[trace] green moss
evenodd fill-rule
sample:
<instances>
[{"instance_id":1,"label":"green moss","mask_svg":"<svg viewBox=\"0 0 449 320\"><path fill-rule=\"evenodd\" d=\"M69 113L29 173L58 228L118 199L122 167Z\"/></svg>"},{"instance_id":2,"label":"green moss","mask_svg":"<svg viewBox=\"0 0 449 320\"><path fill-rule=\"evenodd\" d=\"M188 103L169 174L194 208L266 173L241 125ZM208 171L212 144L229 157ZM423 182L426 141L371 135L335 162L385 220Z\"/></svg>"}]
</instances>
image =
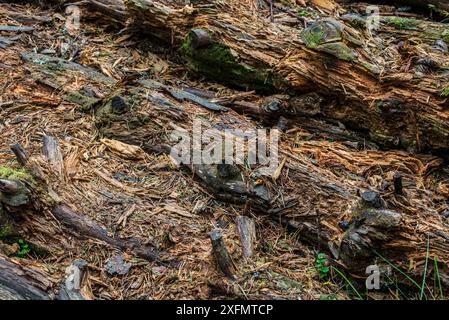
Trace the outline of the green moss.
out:
<instances>
[{"instance_id":1,"label":"green moss","mask_svg":"<svg viewBox=\"0 0 449 320\"><path fill-rule=\"evenodd\" d=\"M324 40L324 31L320 31L318 32L303 32L302 36L303 40L308 48L314 49L315 48Z\"/></svg>"},{"instance_id":2,"label":"green moss","mask_svg":"<svg viewBox=\"0 0 449 320\"><path fill-rule=\"evenodd\" d=\"M230 48L221 43L214 41L205 47L195 49L192 45L192 33L188 34L181 48L181 52L187 60L189 68L194 71L209 78L239 87L246 88L252 88L264 92L276 92L276 87L282 83L282 81L274 77L270 69L264 66L258 67L251 66L239 61L237 57L232 52Z\"/></svg>"},{"instance_id":3,"label":"green moss","mask_svg":"<svg viewBox=\"0 0 449 320\"><path fill-rule=\"evenodd\" d=\"M352 62L356 60L356 56L354 54L352 49L351 49L343 43L341 42L333 42L331 43L327 43L320 45L316 47L316 50L328 53L341 60Z\"/></svg>"},{"instance_id":4,"label":"green moss","mask_svg":"<svg viewBox=\"0 0 449 320\"><path fill-rule=\"evenodd\" d=\"M18 180L22 180L33 181L32 177L26 170L22 169L15 169L8 167L0 167L0 179Z\"/></svg>"},{"instance_id":5,"label":"green moss","mask_svg":"<svg viewBox=\"0 0 449 320\"><path fill-rule=\"evenodd\" d=\"M298 11L297 13L299 17L304 17L308 16L308 12L307 11L302 9L303 10L298 10Z\"/></svg>"},{"instance_id":6,"label":"green moss","mask_svg":"<svg viewBox=\"0 0 449 320\"><path fill-rule=\"evenodd\" d=\"M407 29L415 27L418 25L418 21L415 19L408 18L392 17L387 17L385 20L386 23L393 26L397 29Z\"/></svg>"},{"instance_id":7,"label":"green moss","mask_svg":"<svg viewBox=\"0 0 449 320\"><path fill-rule=\"evenodd\" d=\"M441 93L441 96L444 97L449 97L449 84L444 88L443 89Z\"/></svg>"},{"instance_id":8,"label":"green moss","mask_svg":"<svg viewBox=\"0 0 449 320\"><path fill-rule=\"evenodd\" d=\"M82 109L84 111L88 111L100 100L90 97L84 95L79 92L68 92L65 96L65 100L72 103L79 105Z\"/></svg>"},{"instance_id":9,"label":"green moss","mask_svg":"<svg viewBox=\"0 0 449 320\"><path fill-rule=\"evenodd\" d=\"M0 225L0 240L4 240L8 238L12 235L14 234L14 227L12 223L8 222L7 222L2 225Z\"/></svg>"},{"instance_id":10,"label":"green moss","mask_svg":"<svg viewBox=\"0 0 449 320\"><path fill-rule=\"evenodd\" d=\"M446 30L441 33L441 37L443 40L444 41L448 44L449 44L449 29Z\"/></svg>"}]
</instances>

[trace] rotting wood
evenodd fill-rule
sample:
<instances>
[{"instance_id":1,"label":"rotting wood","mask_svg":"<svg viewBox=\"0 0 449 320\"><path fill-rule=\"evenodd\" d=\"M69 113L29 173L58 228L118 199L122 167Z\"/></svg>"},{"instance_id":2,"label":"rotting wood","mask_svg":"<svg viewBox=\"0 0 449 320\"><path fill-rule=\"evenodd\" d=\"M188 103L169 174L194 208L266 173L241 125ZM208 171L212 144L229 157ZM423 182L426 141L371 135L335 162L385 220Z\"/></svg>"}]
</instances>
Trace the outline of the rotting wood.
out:
<instances>
[{"instance_id":1,"label":"rotting wood","mask_svg":"<svg viewBox=\"0 0 449 320\"><path fill-rule=\"evenodd\" d=\"M179 262L173 261L162 261L159 256L159 252L150 246L143 243L140 239L132 237L126 239L118 238L114 238L109 235L108 231L86 216L79 214L63 203L59 203L59 197L50 189L46 189L45 182L40 180L38 184L31 184L26 181L27 188L21 188L26 190L25 195L32 197L31 204L38 208L43 206L48 208L59 222L66 227L68 231L82 238L98 239L110 245L123 251L129 251L141 258L151 261L155 261L161 264L173 267L177 266ZM42 172L42 169L36 170L38 164L30 158L25 159L21 156L27 152L20 152L20 159L32 167L36 172ZM14 148L24 151L23 147L15 144ZM28 204L28 197L27 202L17 204L22 205ZM12 204L10 198L6 204Z\"/></svg>"},{"instance_id":2,"label":"rotting wood","mask_svg":"<svg viewBox=\"0 0 449 320\"><path fill-rule=\"evenodd\" d=\"M224 242L223 237L220 230L216 229L209 233L212 245L212 252L216 262L222 272L227 276L231 278L235 276L236 272L236 268L234 263L232 259Z\"/></svg>"},{"instance_id":3,"label":"rotting wood","mask_svg":"<svg viewBox=\"0 0 449 320\"><path fill-rule=\"evenodd\" d=\"M236 216L237 227L239 232L243 255L244 257L249 258L253 255L254 251L254 247L256 240L256 229L254 220L252 218L245 216Z\"/></svg>"},{"instance_id":4,"label":"rotting wood","mask_svg":"<svg viewBox=\"0 0 449 320\"><path fill-rule=\"evenodd\" d=\"M43 140L43 153L44 157L48 160L52 167L60 178L63 178L64 168L64 162L63 157L58 140L53 137L48 135L44 135Z\"/></svg>"},{"instance_id":5,"label":"rotting wood","mask_svg":"<svg viewBox=\"0 0 449 320\"><path fill-rule=\"evenodd\" d=\"M336 253L335 257L352 272L363 275L365 270L359 270L360 265L353 266L351 255L346 254L345 240L349 231L340 229L339 224L342 217L354 225L353 234L363 233L360 229L365 220L374 232L364 236L364 243L373 243L373 249L401 266L406 258L415 261L425 261L427 234L434 233L436 225L441 234L448 234L447 228L441 219L439 205L430 200L428 191L418 188L415 181L408 189L408 203L399 203L391 189L393 185L390 176L386 189L366 177L374 178L394 170L400 170L409 182L417 178L427 180L430 170L441 168L442 160L431 156L414 155L398 151L385 152L366 148L373 145L369 142L355 142L356 146L328 142L300 141L300 148L292 148L297 142L297 138L286 133L279 145L280 153L286 160L276 181L272 181L272 175L266 176L256 167L245 169L240 166L222 164L182 164L182 168L188 168L194 173L195 181L206 187L216 199L244 205L256 214L267 216L291 228L303 242L312 244ZM254 129L254 123L231 110L226 113L226 125L221 113L206 109L193 102L184 101L182 106L168 93L151 83L140 81L132 85L128 85L117 92L110 92L95 109L98 130L103 137L140 147L148 153L170 155L179 141L174 124L182 125L187 134L191 134L194 119L201 118L204 128L217 128L217 136L224 135L226 129L238 128L246 130ZM356 215L364 217L371 209L398 212L401 217L400 224L388 231L384 241L379 240L383 224L373 218L359 220ZM90 84L110 82L91 72L79 73L80 66L64 63L66 74L77 74L77 83L88 80ZM430 239L432 253L442 258L448 254L444 236L436 235ZM119 94L125 102L132 101L134 107L118 114L111 108L111 98ZM382 208L377 208L377 195L372 202L364 191L376 192L383 198ZM374 261L376 256L360 246L366 261ZM40 68L45 68L45 63L36 66L30 61L30 72L40 72ZM345 179L338 177L331 169L336 166L344 171ZM418 234L411 227L417 220L423 225ZM420 263L413 272L418 278L423 272ZM358 193L364 194L363 206L357 210L360 200ZM276 191L282 189L283 197L276 197ZM441 264L440 274L446 274L446 268ZM169 134L160 135L161 128L165 128ZM432 187L431 193L436 195L440 192ZM397 261L399 251L404 259ZM361 143L364 153L358 150ZM167 128L173 128L173 136ZM321 217L317 221L317 210ZM155 96L159 99L148 99ZM328 132L339 132L333 129Z\"/></svg>"},{"instance_id":6,"label":"rotting wood","mask_svg":"<svg viewBox=\"0 0 449 320\"><path fill-rule=\"evenodd\" d=\"M33 269L22 265L0 254L0 299L13 300L49 300L50 298L48 291L53 284L48 280L48 276L40 270Z\"/></svg>"}]
</instances>

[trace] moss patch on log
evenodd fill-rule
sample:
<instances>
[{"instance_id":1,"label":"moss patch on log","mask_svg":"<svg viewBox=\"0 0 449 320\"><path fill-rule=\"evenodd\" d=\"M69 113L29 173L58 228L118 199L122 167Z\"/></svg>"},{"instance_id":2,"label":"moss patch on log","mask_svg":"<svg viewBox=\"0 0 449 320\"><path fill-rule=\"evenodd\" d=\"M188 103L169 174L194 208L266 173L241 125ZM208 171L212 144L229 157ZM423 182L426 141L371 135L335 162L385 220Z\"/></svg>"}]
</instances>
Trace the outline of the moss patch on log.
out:
<instances>
[{"instance_id":1,"label":"moss patch on log","mask_svg":"<svg viewBox=\"0 0 449 320\"><path fill-rule=\"evenodd\" d=\"M392 17L387 17L385 20L385 22L389 25L393 26L397 29L408 29L416 27L418 25L418 21L415 19L408 18Z\"/></svg>"},{"instance_id":2,"label":"moss patch on log","mask_svg":"<svg viewBox=\"0 0 449 320\"><path fill-rule=\"evenodd\" d=\"M16 180L33 181L32 177L26 170L22 169L15 169L8 167L0 167L0 179Z\"/></svg>"},{"instance_id":3,"label":"moss patch on log","mask_svg":"<svg viewBox=\"0 0 449 320\"><path fill-rule=\"evenodd\" d=\"M220 82L243 88L252 88L261 92L271 93L277 91L276 89L283 81L276 78L270 69L264 66L258 67L251 66L239 61L237 57L232 52L230 48L223 44L213 40L206 46L197 48L192 44L192 32L190 32L185 39L180 51L186 59L189 67L191 70L208 78L221 81Z\"/></svg>"},{"instance_id":4,"label":"moss patch on log","mask_svg":"<svg viewBox=\"0 0 449 320\"><path fill-rule=\"evenodd\" d=\"M15 230L14 226L11 222L7 221L5 223L0 225L0 240L5 240L10 238L11 236L15 234Z\"/></svg>"},{"instance_id":5,"label":"moss patch on log","mask_svg":"<svg viewBox=\"0 0 449 320\"><path fill-rule=\"evenodd\" d=\"M99 99L94 98L86 96L79 92L74 91L72 92L68 92L64 97L65 100L72 103L79 105L81 107L82 111L87 111L91 110L96 103L98 103Z\"/></svg>"}]
</instances>

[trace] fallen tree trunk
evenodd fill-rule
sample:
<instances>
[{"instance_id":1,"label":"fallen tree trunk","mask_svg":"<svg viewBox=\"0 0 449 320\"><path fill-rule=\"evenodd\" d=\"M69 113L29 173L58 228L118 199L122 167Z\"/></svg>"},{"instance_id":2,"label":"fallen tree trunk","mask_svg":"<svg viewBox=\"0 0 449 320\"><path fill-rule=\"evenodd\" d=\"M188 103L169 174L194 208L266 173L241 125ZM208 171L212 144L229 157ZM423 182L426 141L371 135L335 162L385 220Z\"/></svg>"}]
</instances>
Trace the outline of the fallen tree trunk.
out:
<instances>
[{"instance_id":1,"label":"fallen tree trunk","mask_svg":"<svg viewBox=\"0 0 449 320\"><path fill-rule=\"evenodd\" d=\"M447 25L420 20L391 17L382 17L378 36L372 37L365 27L357 29L342 20L326 19L311 21L307 28L294 28L274 23L257 15L243 5L236 6L231 0L222 6L218 4L183 6L150 0L127 0L126 4L132 18L147 32L181 48L190 69L209 78L245 88L253 88L267 92L286 90L295 94L317 91L335 102L318 110L321 116L340 121L354 128L369 132L372 139L386 146L396 146L421 150L446 150L449 146L448 103L449 81L447 52L433 50L434 41L446 39Z\"/></svg>"},{"instance_id":2,"label":"fallen tree trunk","mask_svg":"<svg viewBox=\"0 0 449 320\"><path fill-rule=\"evenodd\" d=\"M80 4L95 12L124 21L130 17L137 29L156 37L180 49L191 70L212 79L243 88L252 88L264 92L286 91L294 95L316 92L328 98L326 102L318 106L315 116L339 121L356 130L367 132L372 140L385 147L395 147L424 152L440 152L449 149L449 99L449 69L447 45L449 41L449 30L446 25L423 20L390 16L382 16L374 37L369 30L366 16L355 19L351 17L310 19L307 27L296 26L292 27L273 22L254 11L254 7L240 4L231 0L214 4L201 2L189 5L153 0L125 0L126 10L121 0L83 0ZM285 114L290 116L293 106ZM115 12L105 12L104 8Z\"/></svg>"}]
</instances>

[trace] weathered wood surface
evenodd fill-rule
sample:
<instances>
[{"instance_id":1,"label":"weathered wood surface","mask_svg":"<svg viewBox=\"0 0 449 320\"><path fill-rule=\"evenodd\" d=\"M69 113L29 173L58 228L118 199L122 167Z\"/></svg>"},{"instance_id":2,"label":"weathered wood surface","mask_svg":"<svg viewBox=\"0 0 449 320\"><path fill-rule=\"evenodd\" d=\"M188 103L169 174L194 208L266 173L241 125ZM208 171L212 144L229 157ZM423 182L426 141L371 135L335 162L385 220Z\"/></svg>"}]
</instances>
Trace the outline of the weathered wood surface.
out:
<instances>
[{"instance_id":1,"label":"weathered wood surface","mask_svg":"<svg viewBox=\"0 0 449 320\"><path fill-rule=\"evenodd\" d=\"M216 229L210 232L210 239L211 239L213 255L215 259L217 264L222 272L227 276L231 278L235 276L236 272L236 268L234 263L232 259L224 242L223 237L220 231Z\"/></svg>"},{"instance_id":2,"label":"weathered wood surface","mask_svg":"<svg viewBox=\"0 0 449 320\"><path fill-rule=\"evenodd\" d=\"M365 28L352 27L348 21L324 18L311 23L307 28L291 27L272 22L257 15L243 5L236 5L232 0L222 4L214 4L185 6L150 0L127 0L126 4L131 16L147 32L181 48L191 70L213 79L246 88L253 88L264 91L289 90L298 93L318 92L335 102L319 107L320 116L340 121L354 128L368 131L372 139L387 146L399 146L424 150L448 149L449 135L446 89L449 77L445 70L448 66L448 53L432 49L434 42L445 37L446 25L413 19L402 26L394 17L382 17L380 30L373 38ZM207 33L210 40L198 42L198 33Z\"/></svg>"},{"instance_id":3,"label":"weathered wood surface","mask_svg":"<svg viewBox=\"0 0 449 320\"><path fill-rule=\"evenodd\" d=\"M286 134L280 146L286 164L278 179L257 175L257 168L245 169L237 166L238 189L234 188L236 180L220 179L218 165L192 167L197 182L204 184L217 199L239 200L259 214L268 215L295 230L300 239L329 251L350 270L364 275L363 264L353 265L355 257L369 264L377 259L373 249L398 265L411 269L416 277L422 276L428 238L430 243L430 254L440 258L442 280L447 271L449 229L441 214L441 200L446 183L431 178L432 170L441 168L442 160L432 157L393 151L360 150L340 144L299 140ZM340 120L355 127L369 130L372 137L383 143L392 137L407 146L419 145L434 150L446 148L444 137L446 123L432 134L422 136L435 120L438 126L446 116L446 100L436 98L441 88L429 89L430 83L442 84L447 76L440 71L429 73L407 69L404 74L394 67L378 75L373 67L385 67L381 57L349 40L337 41L339 48L350 47L360 55L351 60L329 51L328 43L314 43L298 29L288 27L245 12L238 14L234 6L223 12L214 7L191 12L186 7L172 8L165 6L149 31L158 34L176 46L181 47L193 28L211 31L212 47L225 52L227 74L248 75L251 81L243 86L259 89L286 90L300 96L316 89L328 102L333 93L344 100L307 107L300 114ZM23 56L31 75L37 80L44 76L55 84L62 99L78 104L89 112L95 104L96 123L101 135L141 147L148 152L158 150L169 153L172 141L160 132L176 123L191 130L195 115L205 118L207 127L222 129L235 128L254 129L254 123L230 110L213 111L194 99L178 99L164 87L138 83L116 86L117 82L92 69L59 59L32 53ZM56 208L60 217L76 233L95 236L114 245L115 240L65 206ZM248 78L230 78L220 67L223 61L205 59L203 55L191 55L183 49L192 69L206 75L213 74L225 81ZM394 56L404 49L398 63L401 67L419 51L408 52L408 47L394 43L384 48ZM381 207L369 205L358 195L369 189L377 189L385 204ZM81 86L87 83L100 88L105 98L92 100L82 93ZM417 29L398 30L386 22L380 31L394 38L401 33L405 36L418 33ZM46 206L55 207L43 189L32 199ZM403 195L396 192L398 185L393 175L399 170L403 178ZM186 44L197 50L208 41L190 39ZM445 65L446 53L440 51L430 56ZM41 73L47 65L58 65L54 74ZM169 29L179 24L175 21L166 24L158 20L180 18L179 29ZM207 71L197 64L205 61L215 69ZM344 31L355 37L358 33L345 25ZM264 69L263 77L253 77L260 66ZM334 22L322 21L324 28L335 26ZM413 114L411 123L403 120L408 114ZM424 43L424 51L430 50L432 43ZM340 229L340 222L347 222L348 228ZM406 104L395 102L398 98L407 100ZM376 59L370 67L363 62ZM380 137L375 134L378 127L383 131ZM68 79L59 84L62 73ZM343 173L338 173L328 168L339 168ZM251 207L254 201L265 205ZM381 99L385 104L377 105L376 99ZM423 99L426 92L430 95L430 99ZM280 83L272 75L281 76ZM152 16L151 9L144 21ZM257 183L258 191L251 190ZM303 103L295 103L299 109ZM282 198L276 190L282 190Z\"/></svg>"},{"instance_id":4,"label":"weathered wood surface","mask_svg":"<svg viewBox=\"0 0 449 320\"><path fill-rule=\"evenodd\" d=\"M309 19L306 27L300 23L292 27L266 18L254 11L254 6L232 0L217 3L197 2L190 4L152 0L84 0L80 4L92 7L86 12L103 12L105 16L122 17L121 21L131 18L136 29L161 39L168 44L180 49L190 69L213 80L244 88L252 88L265 92L289 91L293 96L317 91L327 99L317 107L316 114L325 118L339 121L354 129L368 132L372 140L386 147L397 147L413 150L438 152L449 149L449 120L448 108L449 84L447 41L449 33L447 25L428 21L390 16L381 16L380 28L374 34L368 30L366 17L352 18L343 16L339 19L333 18ZM328 13L342 9L332 1L328 1L332 8ZM104 12L104 7L116 13ZM284 113L291 115L292 107Z\"/></svg>"},{"instance_id":5,"label":"weathered wood surface","mask_svg":"<svg viewBox=\"0 0 449 320\"><path fill-rule=\"evenodd\" d=\"M333 253L334 257L351 271L364 275L366 264L377 260L376 252L397 264L409 268L409 264L413 263L412 272L418 277L422 275L428 237L430 242L430 254L439 257L439 261L446 260L449 255L447 243L449 232L447 224L441 215L442 203L432 201L433 197L441 199L446 184L443 179L438 185L430 173L442 167L442 160L431 156L417 155L394 151L387 152L365 149L361 153L357 145L314 141L299 141L293 136L285 134L279 144L280 156L286 158L277 180L260 173L257 166L247 169L233 165L222 167L218 164L204 165L184 165L195 174L195 181L205 187L218 199L241 203L258 214L268 216L293 229L302 241L318 246ZM105 98L98 102L95 110L98 130L102 136L141 147L144 151L169 154L177 139L169 134L161 136L160 129L174 131L182 126L188 134L192 133L195 119L200 119L205 129L216 128L221 135L227 129L238 128L244 130L254 129L254 122L232 110L224 111L213 111L192 100L179 101L162 87L153 82L138 81L134 84L104 89ZM71 63L57 63L64 67L48 79L58 84L58 72L64 73L70 81L65 83L70 92L59 92L68 99L75 93L81 96L84 82L99 87L110 82L91 71ZM42 63L36 63L30 58L28 65L31 75L36 79L47 63L56 63L55 59ZM384 204L381 208L365 199L359 195L368 190L376 191ZM393 175L398 171L402 172L404 196L395 193ZM81 229L76 223L89 226L86 222L71 223L73 230ZM443 262L439 270L441 275L448 273ZM75 212L68 212L67 221L76 218ZM86 108L83 99L76 99L81 108ZM337 176L334 171L336 167L343 171L342 176ZM360 258L361 263L354 265L354 256ZM114 108L114 102L119 100L121 108ZM349 226L344 229L339 226L344 221ZM278 196L278 190L282 190L282 196Z\"/></svg>"},{"instance_id":6,"label":"weathered wood surface","mask_svg":"<svg viewBox=\"0 0 449 320\"><path fill-rule=\"evenodd\" d=\"M33 269L22 265L0 254L0 300L49 300L50 297L47 291L51 288L52 283L48 280L48 276L40 270Z\"/></svg>"},{"instance_id":7,"label":"weathered wood surface","mask_svg":"<svg viewBox=\"0 0 449 320\"><path fill-rule=\"evenodd\" d=\"M239 232L242 248L242 252L244 257L249 258L253 255L254 251L254 247L257 239L256 236L256 229L254 220L252 218L245 216L236 216L237 227Z\"/></svg>"}]
</instances>

